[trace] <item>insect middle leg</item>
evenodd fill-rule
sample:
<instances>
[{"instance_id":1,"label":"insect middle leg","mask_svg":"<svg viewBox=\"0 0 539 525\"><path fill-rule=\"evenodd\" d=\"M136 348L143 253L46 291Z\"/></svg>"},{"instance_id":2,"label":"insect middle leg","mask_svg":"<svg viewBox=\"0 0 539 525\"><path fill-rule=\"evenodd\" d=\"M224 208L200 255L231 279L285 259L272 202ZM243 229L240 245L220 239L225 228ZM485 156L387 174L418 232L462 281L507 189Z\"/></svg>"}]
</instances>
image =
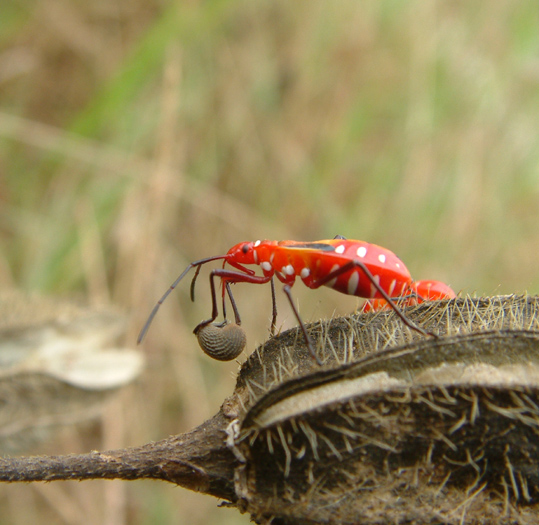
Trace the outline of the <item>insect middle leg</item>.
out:
<instances>
[{"instance_id":1,"label":"insect middle leg","mask_svg":"<svg viewBox=\"0 0 539 525\"><path fill-rule=\"evenodd\" d=\"M309 352L318 365L322 366L322 362L316 353L313 342L312 341L301 318L293 299L291 292L291 286L285 283L283 289L289 301L290 305L305 339L306 344L308 348Z\"/></svg>"}]
</instances>

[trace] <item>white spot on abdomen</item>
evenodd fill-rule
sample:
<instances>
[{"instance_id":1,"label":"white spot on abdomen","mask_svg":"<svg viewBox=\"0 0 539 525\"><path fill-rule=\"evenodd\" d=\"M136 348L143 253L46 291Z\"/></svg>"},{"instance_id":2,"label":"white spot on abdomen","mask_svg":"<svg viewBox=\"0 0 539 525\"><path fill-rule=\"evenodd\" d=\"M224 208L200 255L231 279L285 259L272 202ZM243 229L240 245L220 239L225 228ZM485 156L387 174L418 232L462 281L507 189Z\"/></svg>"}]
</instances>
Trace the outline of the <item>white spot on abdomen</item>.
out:
<instances>
[{"instance_id":1,"label":"white spot on abdomen","mask_svg":"<svg viewBox=\"0 0 539 525\"><path fill-rule=\"evenodd\" d=\"M300 273L300 277L304 279L308 277L310 274L310 269L306 267L302 269Z\"/></svg>"},{"instance_id":2,"label":"white spot on abdomen","mask_svg":"<svg viewBox=\"0 0 539 525\"><path fill-rule=\"evenodd\" d=\"M263 270L268 272L272 270L272 265L267 261L263 261L260 265Z\"/></svg>"},{"instance_id":3,"label":"white spot on abdomen","mask_svg":"<svg viewBox=\"0 0 539 525\"><path fill-rule=\"evenodd\" d=\"M283 266L282 270L281 270L283 274L290 275L290 276L295 274L295 270L293 266L290 264L286 266Z\"/></svg>"},{"instance_id":4,"label":"white spot on abdomen","mask_svg":"<svg viewBox=\"0 0 539 525\"><path fill-rule=\"evenodd\" d=\"M394 279L391 283L388 291L388 295L391 297L396 285L396 280Z\"/></svg>"},{"instance_id":5,"label":"white spot on abdomen","mask_svg":"<svg viewBox=\"0 0 539 525\"><path fill-rule=\"evenodd\" d=\"M359 281L359 274L358 270L354 270L351 274L348 281L347 289L347 293L350 295L355 295Z\"/></svg>"},{"instance_id":6,"label":"white spot on abdomen","mask_svg":"<svg viewBox=\"0 0 539 525\"><path fill-rule=\"evenodd\" d=\"M328 287L333 288L336 282L336 279L338 278L335 278L331 280L325 285ZM330 274L340 268L340 266L339 264L335 264L331 269L329 273Z\"/></svg>"},{"instance_id":7,"label":"white spot on abdomen","mask_svg":"<svg viewBox=\"0 0 539 525\"><path fill-rule=\"evenodd\" d=\"M386 261L386 256L384 254L380 254L378 257L378 258L381 263L385 263Z\"/></svg>"},{"instance_id":8,"label":"white spot on abdomen","mask_svg":"<svg viewBox=\"0 0 539 525\"><path fill-rule=\"evenodd\" d=\"M335 250L335 252L339 254L343 254L345 250L345 246L343 245L339 245Z\"/></svg>"},{"instance_id":9,"label":"white spot on abdomen","mask_svg":"<svg viewBox=\"0 0 539 525\"><path fill-rule=\"evenodd\" d=\"M254 247L258 247L260 245L261 241L259 240L258 240L254 243Z\"/></svg>"},{"instance_id":10,"label":"white spot on abdomen","mask_svg":"<svg viewBox=\"0 0 539 525\"><path fill-rule=\"evenodd\" d=\"M371 282L371 293L370 297L372 298L375 297L375 296L378 291L376 287ZM374 280L379 286L380 280L380 276L378 275L374 275Z\"/></svg>"},{"instance_id":11,"label":"white spot on abdomen","mask_svg":"<svg viewBox=\"0 0 539 525\"><path fill-rule=\"evenodd\" d=\"M253 250L253 257L255 264L258 264L258 255L256 250Z\"/></svg>"},{"instance_id":12,"label":"white spot on abdomen","mask_svg":"<svg viewBox=\"0 0 539 525\"><path fill-rule=\"evenodd\" d=\"M356 253L357 253L358 256L362 258L365 257L365 256L367 252L367 248L364 246L362 246L358 248Z\"/></svg>"}]
</instances>

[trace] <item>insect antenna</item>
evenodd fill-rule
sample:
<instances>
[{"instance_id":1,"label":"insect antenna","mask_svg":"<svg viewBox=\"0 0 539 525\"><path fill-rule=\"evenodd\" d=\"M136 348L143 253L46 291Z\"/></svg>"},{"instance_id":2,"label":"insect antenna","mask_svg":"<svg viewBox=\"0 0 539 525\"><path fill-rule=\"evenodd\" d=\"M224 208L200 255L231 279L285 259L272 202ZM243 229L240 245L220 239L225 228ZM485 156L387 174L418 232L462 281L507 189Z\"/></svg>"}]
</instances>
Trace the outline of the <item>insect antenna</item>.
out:
<instances>
[{"instance_id":1,"label":"insect antenna","mask_svg":"<svg viewBox=\"0 0 539 525\"><path fill-rule=\"evenodd\" d=\"M195 275L191 284L191 297L194 301L194 283L202 265L212 261L226 258L228 256L224 255L222 256L214 256L190 263L174 282L171 284L167 290L157 302L151 312L142 329L141 330L137 339L137 344L140 344L143 340L152 322L160 307L168 296L191 269L195 267L197 268Z\"/></svg>"}]
</instances>

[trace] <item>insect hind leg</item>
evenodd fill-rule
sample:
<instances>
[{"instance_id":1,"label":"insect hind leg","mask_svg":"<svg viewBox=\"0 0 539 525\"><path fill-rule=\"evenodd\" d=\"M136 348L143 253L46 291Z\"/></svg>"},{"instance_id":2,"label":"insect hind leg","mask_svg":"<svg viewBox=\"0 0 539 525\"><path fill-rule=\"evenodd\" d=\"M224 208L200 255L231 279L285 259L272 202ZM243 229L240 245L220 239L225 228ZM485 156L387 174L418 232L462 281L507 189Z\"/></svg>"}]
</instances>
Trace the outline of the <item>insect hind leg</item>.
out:
<instances>
[{"instance_id":1,"label":"insect hind leg","mask_svg":"<svg viewBox=\"0 0 539 525\"><path fill-rule=\"evenodd\" d=\"M358 267L365 275L376 289L388 303L390 306L405 325L411 329L425 336L429 335L434 337L438 337L437 334L432 333L425 330L406 317L393 298L383 289L365 264L357 260L352 260L321 278L313 283L312 288L317 288L324 285L343 274Z\"/></svg>"}]
</instances>

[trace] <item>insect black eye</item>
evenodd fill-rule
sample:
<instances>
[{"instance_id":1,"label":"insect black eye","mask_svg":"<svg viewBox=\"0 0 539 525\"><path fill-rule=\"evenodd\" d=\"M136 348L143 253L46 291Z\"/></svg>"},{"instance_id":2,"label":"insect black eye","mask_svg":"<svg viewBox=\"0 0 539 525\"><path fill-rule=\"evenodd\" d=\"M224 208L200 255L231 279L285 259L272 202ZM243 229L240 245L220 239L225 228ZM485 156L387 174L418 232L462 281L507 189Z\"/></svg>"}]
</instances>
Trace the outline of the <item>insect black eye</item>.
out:
<instances>
[{"instance_id":1,"label":"insect black eye","mask_svg":"<svg viewBox=\"0 0 539 525\"><path fill-rule=\"evenodd\" d=\"M242 247L242 252L245 254L247 254L249 250L249 248L247 244L244 244Z\"/></svg>"}]
</instances>

